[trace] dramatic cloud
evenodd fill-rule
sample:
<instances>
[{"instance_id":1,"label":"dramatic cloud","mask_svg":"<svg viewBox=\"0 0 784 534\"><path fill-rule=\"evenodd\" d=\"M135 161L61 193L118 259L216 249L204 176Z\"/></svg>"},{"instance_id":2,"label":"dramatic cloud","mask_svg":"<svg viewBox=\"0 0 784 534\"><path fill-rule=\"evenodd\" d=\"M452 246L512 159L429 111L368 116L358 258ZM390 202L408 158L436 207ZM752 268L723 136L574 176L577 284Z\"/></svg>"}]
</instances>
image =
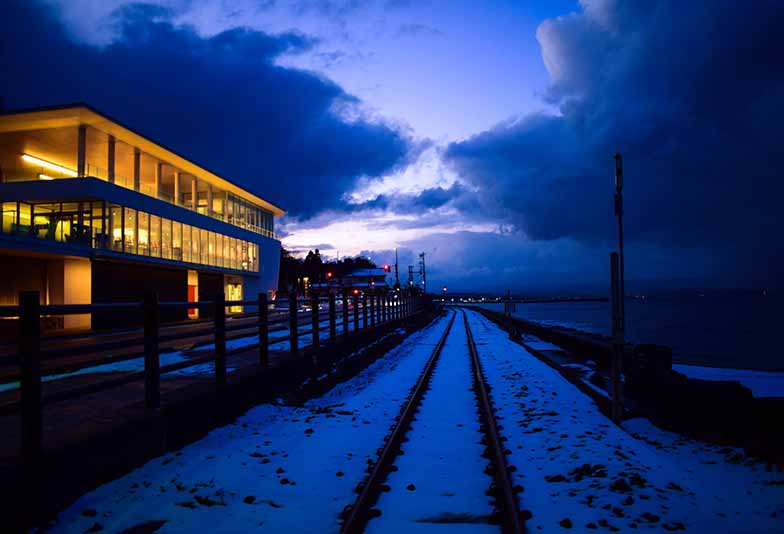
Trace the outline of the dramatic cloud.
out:
<instances>
[{"instance_id":1,"label":"dramatic cloud","mask_svg":"<svg viewBox=\"0 0 784 534\"><path fill-rule=\"evenodd\" d=\"M411 145L408 135L397 127L352 111L360 103L335 84L314 74L275 65L274 60L281 54L306 50L312 42L298 33L275 35L238 28L204 39L189 28L173 26L165 9L140 5L121 8L112 17L118 33L114 41L102 48L77 43L68 37L60 23L39 5L14 1L4 4L0 27L0 56L4 80L14 81L0 88L7 107L25 107L84 101L194 160L276 202L296 215L305 216L340 204L344 194L352 189L360 177L383 175L406 163Z\"/></svg>"},{"instance_id":2,"label":"dramatic cloud","mask_svg":"<svg viewBox=\"0 0 784 534\"><path fill-rule=\"evenodd\" d=\"M623 152L627 179L625 188L627 236L631 242L671 249L675 276L682 247L705 249L705 278L732 285L779 284L784 264L780 233L784 220L779 204L784 189L780 176L780 134L784 117L784 67L782 63L784 3L762 0L748 4L733 2L627 2L616 0L584 1L581 12L545 21L537 30L544 60L553 81L546 98L561 109L558 116L530 116L506 122L465 141L450 145L445 156L462 179L480 189L478 200L484 212L513 224L532 240L574 239L586 244L608 244L612 238L613 152ZM723 258L719 273L708 257Z\"/></svg>"}]
</instances>

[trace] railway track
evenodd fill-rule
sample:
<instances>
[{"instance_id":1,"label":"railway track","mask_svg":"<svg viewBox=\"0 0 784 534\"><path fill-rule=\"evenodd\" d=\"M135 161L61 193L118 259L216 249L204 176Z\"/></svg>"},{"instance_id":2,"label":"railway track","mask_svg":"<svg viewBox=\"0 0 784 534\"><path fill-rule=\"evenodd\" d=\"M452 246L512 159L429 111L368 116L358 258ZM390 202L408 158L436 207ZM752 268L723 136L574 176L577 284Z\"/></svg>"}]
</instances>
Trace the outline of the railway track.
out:
<instances>
[{"instance_id":1,"label":"railway track","mask_svg":"<svg viewBox=\"0 0 784 534\"><path fill-rule=\"evenodd\" d=\"M449 473L439 473L457 484L481 484L484 488L474 488L474 494L492 496L492 508L487 517L477 517L470 514L454 514L446 519L416 518L416 522L464 522L485 523L488 528L496 524L503 533L520 533L525 532L519 509L516 491L512 484L500 427L496 420L489 386L486 382L465 311L460 310L465 331L465 343L453 344L447 355L442 358L448 339L460 341L460 333L452 331L458 312L453 312L445 329L417 380L378 453L377 460L368 467L368 476L358 485L356 501L343 511L341 532L351 534L374 530L398 530L373 527L384 518L401 512L394 499L386 496L392 489L387 482L393 472L399 483L404 469L413 470L410 460L404 468L397 465L402 454L415 455L418 450L444 449L441 461L455 445L454 440L464 439L472 440L471 428L477 428L483 447L475 447L477 455L487 462L480 476L472 478L466 474L473 459L461 458L446 467ZM450 419L447 427L432 426L436 431L421 423L426 411L430 410L430 420L441 417L444 399L459 401L460 396L471 395L467 388L461 388L460 373L471 373L463 379L471 382L476 414L469 409L453 409L450 416L457 416L461 422L456 424ZM418 425L417 438L407 436ZM457 426L462 434L449 433ZM419 466L414 469L429 469L430 466ZM422 426L429 429L422 433Z\"/></svg>"}]
</instances>

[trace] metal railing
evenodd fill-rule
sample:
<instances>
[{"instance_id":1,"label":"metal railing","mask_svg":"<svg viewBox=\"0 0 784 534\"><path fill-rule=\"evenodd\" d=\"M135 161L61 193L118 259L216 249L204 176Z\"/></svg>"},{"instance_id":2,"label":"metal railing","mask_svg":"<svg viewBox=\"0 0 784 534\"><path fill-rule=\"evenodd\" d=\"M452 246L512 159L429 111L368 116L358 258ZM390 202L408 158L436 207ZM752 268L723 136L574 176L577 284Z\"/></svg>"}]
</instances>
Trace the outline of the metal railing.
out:
<instances>
[{"instance_id":1,"label":"metal railing","mask_svg":"<svg viewBox=\"0 0 784 534\"><path fill-rule=\"evenodd\" d=\"M2 382L19 382L19 399L0 403L0 416L18 412L21 416L21 451L26 458L42 453L43 433L43 408L49 404L74 399L134 382L144 381L145 405L149 411L160 407L161 390L160 385L161 375L213 362L215 383L222 384L227 380L227 357L253 350L257 350L258 366L269 368L270 349L276 345L288 344L288 353L295 357L307 349L316 365L323 344L408 317L420 310L420 301L414 297L389 293L349 294L345 289L339 299L341 310L338 314L338 296L334 294L322 298L298 299L294 293L288 299L269 302L266 293L259 294L257 300L225 301L222 295L216 300L209 302L159 302L157 293L148 293L142 302L98 304L41 305L39 291L19 292L19 305L0 307L0 317L18 320L19 334L15 354L0 357L0 365L18 367L18 374L0 378ZM143 327L96 335L71 336L68 343L41 336L41 321L50 316L94 314L109 311L127 313L143 319ZM120 371L117 376L43 394L44 376L59 376L101 365L143 358L143 369L136 371ZM184 361L161 365L161 349L173 350L172 343L190 339L212 340L213 350L202 356L193 356ZM212 312L212 319L194 322L161 323L161 311L206 309ZM250 337L259 337L257 341L227 351L227 340ZM257 311L232 317L228 324L226 309L238 306L252 307ZM125 348L129 353L111 356L104 353ZM88 358L74 362L62 361L82 355ZM300 347L300 341L310 335L310 344ZM42 363L50 364L44 371Z\"/></svg>"}]
</instances>

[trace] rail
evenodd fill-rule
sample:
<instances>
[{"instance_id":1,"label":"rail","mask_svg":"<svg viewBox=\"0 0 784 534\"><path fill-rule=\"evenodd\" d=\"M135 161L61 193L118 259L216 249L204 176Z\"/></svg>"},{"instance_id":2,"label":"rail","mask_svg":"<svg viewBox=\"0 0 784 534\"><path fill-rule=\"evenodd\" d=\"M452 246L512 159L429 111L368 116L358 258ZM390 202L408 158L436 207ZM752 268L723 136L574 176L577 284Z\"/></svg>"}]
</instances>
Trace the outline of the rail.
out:
<instances>
[{"instance_id":1,"label":"rail","mask_svg":"<svg viewBox=\"0 0 784 534\"><path fill-rule=\"evenodd\" d=\"M287 299L270 302L263 292L254 300L225 301L220 295L215 301L187 302L159 302L157 293L147 293L143 302L66 305L41 305L39 292L19 292L19 306L0 306L0 317L13 318L18 322L19 334L15 354L0 357L0 369L16 368L17 372L7 372L0 376L0 383L19 382L18 398L0 404L0 416L19 412L21 421L21 453L28 458L40 456L43 448L43 407L49 404L76 399L133 382L143 381L145 407L149 410L160 409L161 375L213 362L216 385L226 383L227 357L256 350L258 365L266 369L270 364L270 352L288 352L292 357L309 350L316 364L321 345L406 318L419 311L421 303L415 296L397 293L368 292L360 296L343 290L341 297L333 293L324 297L298 298L294 293ZM67 337L68 346L41 336L41 321L45 316L100 313L109 310L122 310L142 319L143 327L99 336ZM119 376L44 394L45 377L62 378L73 372L112 363L144 358L139 370L122 371ZM212 350L203 355L190 356L187 360L161 365L161 353L175 350L176 344L194 340L196 344L212 344ZM187 323L167 324L160 321L161 310L186 310L196 308L210 310L213 318L191 325ZM255 307L255 312L246 313L235 321L227 321L226 309L238 306ZM250 338L249 343L227 350L227 341ZM125 348L129 353L106 356L105 351ZM306 336L310 338L309 344L300 346Z\"/></svg>"},{"instance_id":2,"label":"rail","mask_svg":"<svg viewBox=\"0 0 784 534\"><path fill-rule=\"evenodd\" d=\"M370 519L378 514L374 507L383 491L389 488L383 483L394 468L393 463L401 451L401 446L421 405L425 393L429 387L433 373L458 312L453 312L443 333L433 350L425 366L378 454L376 462L370 467L368 476L357 488L357 496L353 504L344 511L341 532L345 534L354 534L364 532ZM491 462L489 470L494 480L491 486L503 532L513 534L525 533L516 494L511 482L503 444L495 418L492 402L465 311L461 310L467 337L475 393L479 405L482 429L486 436L487 456Z\"/></svg>"},{"instance_id":3,"label":"rail","mask_svg":"<svg viewBox=\"0 0 784 534\"><path fill-rule=\"evenodd\" d=\"M513 533L521 533L525 531L522 522L517 497L512 484L506 459L505 449L499 431L500 430L495 418L492 400L489 393L489 387L486 381L465 310L461 310L466 331L468 348L471 358L474 377L474 386L479 402L482 421L488 440L487 446L490 459L492 463L492 472L494 480L493 489L495 493L496 504L503 517L504 532Z\"/></svg>"},{"instance_id":4,"label":"rail","mask_svg":"<svg viewBox=\"0 0 784 534\"><path fill-rule=\"evenodd\" d=\"M353 505L347 509L341 532L345 534L363 533L368 522L373 517L373 508L383 490L383 482L388 474L392 469L392 465L398 453L427 389L436 364L439 358L455 319L455 313L453 313L442 335L433 350L407 401L404 405L394 426L370 471L368 478L359 488L358 495Z\"/></svg>"}]
</instances>

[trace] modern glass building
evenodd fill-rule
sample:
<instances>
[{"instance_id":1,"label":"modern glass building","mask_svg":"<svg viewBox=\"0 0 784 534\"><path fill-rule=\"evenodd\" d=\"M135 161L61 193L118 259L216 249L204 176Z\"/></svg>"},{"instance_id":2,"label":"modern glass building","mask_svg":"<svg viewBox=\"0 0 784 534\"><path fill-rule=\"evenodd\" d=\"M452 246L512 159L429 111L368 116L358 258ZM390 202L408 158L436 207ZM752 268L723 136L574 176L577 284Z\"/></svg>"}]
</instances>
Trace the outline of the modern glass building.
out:
<instances>
[{"instance_id":1,"label":"modern glass building","mask_svg":"<svg viewBox=\"0 0 784 534\"><path fill-rule=\"evenodd\" d=\"M184 301L213 300L222 290L228 300L255 299L258 292L273 291L277 286L280 244L274 232L274 218L283 214L284 210L82 104L0 114L0 304L15 304L20 290L40 290L43 304L71 304L140 301L145 291L158 290L161 300ZM103 328L117 325L119 317L80 317L50 318L50 328ZM188 315L199 316L194 308Z\"/></svg>"}]
</instances>

